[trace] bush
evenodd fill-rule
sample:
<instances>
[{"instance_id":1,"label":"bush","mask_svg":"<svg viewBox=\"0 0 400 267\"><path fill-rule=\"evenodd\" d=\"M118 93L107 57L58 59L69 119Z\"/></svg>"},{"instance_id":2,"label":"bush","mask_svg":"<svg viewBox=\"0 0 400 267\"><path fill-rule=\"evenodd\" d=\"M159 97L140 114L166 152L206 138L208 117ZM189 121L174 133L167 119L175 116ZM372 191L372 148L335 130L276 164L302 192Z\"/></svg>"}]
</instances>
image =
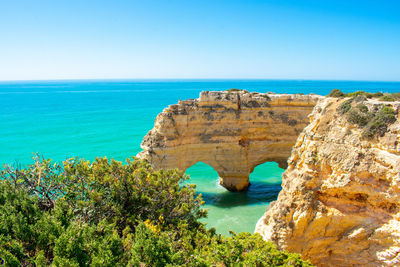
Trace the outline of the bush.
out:
<instances>
[{"instance_id":1,"label":"bush","mask_svg":"<svg viewBox=\"0 0 400 267\"><path fill-rule=\"evenodd\" d=\"M373 118L368 124L366 128L363 133L363 137L370 138L374 137L375 135L382 136L387 132L387 130L388 126L396 121L395 111L390 107L384 105L376 114Z\"/></svg>"},{"instance_id":2,"label":"bush","mask_svg":"<svg viewBox=\"0 0 400 267\"><path fill-rule=\"evenodd\" d=\"M113 160L109 161L105 158L97 158L92 164L85 160L73 159L65 161L63 165L53 164L48 160L35 156L35 163L23 170L6 167L1 175L6 179L11 180L16 186L37 197L39 205L42 209L47 210L51 209L57 199L63 198L75 210L74 214L79 219L92 223L97 223L105 219L117 224L121 231L128 225L132 227L139 221L149 220L157 220L161 215L168 224L183 220L195 225L196 220L207 215L200 207L203 203L200 197L195 197L194 185L179 186L181 182L187 179L179 170L154 171L148 163L144 161L127 159L126 164Z\"/></svg>"},{"instance_id":3,"label":"bush","mask_svg":"<svg viewBox=\"0 0 400 267\"><path fill-rule=\"evenodd\" d=\"M377 120L382 121L389 124L394 123L396 120L395 113L394 109L388 106L384 105L378 113L377 112L376 118Z\"/></svg>"},{"instance_id":4,"label":"bush","mask_svg":"<svg viewBox=\"0 0 400 267\"><path fill-rule=\"evenodd\" d=\"M356 124L362 127L363 126L367 125L371 118L372 117L368 115L370 114L362 114L353 109L351 109L349 113L347 118L350 123Z\"/></svg>"},{"instance_id":5,"label":"bush","mask_svg":"<svg viewBox=\"0 0 400 267\"><path fill-rule=\"evenodd\" d=\"M309 263L302 261L299 255L291 253L280 251L277 250L275 245L270 242L266 243L259 234L242 233L238 234L233 233L233 237L224 238L221 244L216 244L215 246L211 246L200 255L195 255L195 257L203 257L204 266L311 266Z\"/></svg>"},{"instance_id":6,"label":"bush","mask_svg":"<svg viewBox=\"0 0 400 267\"><path fill-rule=\"evenodd\" d=\"M337 108L337 112L342 115L346 113L352 108L351 104L351 100L347 100L345 101Z\"/></svg>"},{"instance_id":7,"label":"bush","mask_svg":"<svg viewBox=\"0 0 400 267\"><path fill-rule=\"evenodd\" d=\"M302 261L299 255L277 250L272 243L263 241L260 235L241 234L227 237L215 234L215 229L208 230L198 219L205 217L206 213L201 207L201 196L196 196L194 186L181 184L187 177L178 170L156 171L145 161L128 159L125 165L117 161L98 158L92 163L84 160L70 159L61 164L54 164L49 160L36 156L33 164L24 169L17 169L7 166L0 172L0 260L4 265L19 266L44 266L48 265L63 266L124 266L128 265L141 266L163 266L167 265L204 266L217 265L222 266L240 264L251 266L310 266L309 262Z\"/></svg>"},{"instance_id":8,"label":"bush","mask_svg":"<svg viewBox=\"0 0 400 267\"><path fill-rule=\"evenodd\" d=\"M338 89L334 89L327 95L330 97L350 97L357 102L359 102L363 101L367 98L380 98L381 101L395 101L400 98L400 92L396 93L383 94L382 92L373 93L369 93L364 91L358 91L350 93L344 93Z\"/></svg>"},{"instance_id":9,"label":"bush","mask_svg":"<svg viewBox=\"0 0 400 267\"><path fill-rule=\"evenodd\" d=\"M395 98L393 96L389 95L385 95L381 97L378 99L381 101L395 101Z\"/></svg>"},{"instance_id":10,"label":"bush","mask_svg":"<svg viewBox=\"0 0 400 267\"><path fill-rule=\"evenodd\" d=\"M382 136L387 132L388 126L396 121L395 111L390 107L384 104L380 109L370 112L367 106L363 102L359 103L354 107L355 98L365 97L361 95L362 90L352 98L342 102L337 109L337 112L342 115L347 114L346 118L349 123L355 124L363 128L364 128L362 135L365 138L371 138L377 135Z\"/></svg>"},{"instance_id":11,"label":"bush","mask_svg":"<svg viewBox=\"0 0 400 267\"><path fill-rule=\"evenodd\" d=\"M383 93L381 92L377 92L379 93L369 93L368 95L369 97L367 98L377 98L383 96Z\"/></svg>"},{"instance_id":12,"label":"bush","mask_svg":"<svg viewBox=\"0 0 400 267\"><path fill-rule=\"evenodd\" d=\"M334 89L327 95L330 97L344 97L347 95L338 89Z\"/></svg>"},{"instance_id":13,"label":"bush","mask_svg":"<svg viewBox=\"0 0 400 267\"><path fill-rule=\"evenodd\" d=\"M142 222L137 228L135 236L134 244L131 251L132 257L130 263L137 266L144 262L147 266L164 266L173 263L172 254L172 250L171 243L167 235L158 233L152 229L145 226Z\"/></svg>"},{"instance_id":14,"label":"bush","mask_svg":"<svg viewBox=\"0 0 400 267\"><path fill-rule=\"evenodd\" d=\"M355 91L357 92L349 93L346 95L350 97L363 96L367 96L365 95L369 94L364 91Z\"/></svg>"},{"instance_id":15,"label":"bush","mask_svg":"<svg viewBox=\"0 0 400 267\"><path fill-rule=\"evenodd\" d=\"M357 92L349 93L348 92L347 96L351 97L355 98L353 97L358 97L362 96L366 98L377 98L383 96L383 94L382 92L374 93L370 93L363 91L355 91Z\"/></svg>"},{"instance_id":16,"label":"bush","mask_svg":"<svg viewBox=\"0 0 400 267\"><path fill-rule=\"evenodd\" d=\"M359 110L363 113L367 113L369 111L368 107L364 104L361 103L357 105L358 110Z\"/></svg>"},{"instance_id":17,"label":"bush","mask_svg":"<svg viewBox=\"0 0 400 267\"><path fill-rule=\"evenodd\" d=\"M244 91L244 89L243 89L232 88L225 91L232 92L237 92Z\"/></svg>"}]
</instances>

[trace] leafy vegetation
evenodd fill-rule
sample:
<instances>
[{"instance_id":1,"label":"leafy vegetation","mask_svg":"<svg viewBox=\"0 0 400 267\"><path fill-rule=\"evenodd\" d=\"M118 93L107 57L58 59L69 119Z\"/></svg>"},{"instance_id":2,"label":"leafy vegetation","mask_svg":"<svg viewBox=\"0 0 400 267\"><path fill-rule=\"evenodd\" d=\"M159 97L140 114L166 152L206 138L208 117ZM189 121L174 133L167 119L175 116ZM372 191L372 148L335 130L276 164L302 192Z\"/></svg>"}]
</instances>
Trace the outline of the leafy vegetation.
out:
<instances>
[{"instance_id":1,"label":"leafy vegetation","mask_svg":"<svg viewBox=\"0 0 400 267\"><path fill-rule=\"evenodd\" d=\"M347 118L350 123L356 124L363 127L363 126L367 125L370 120L371 120L371 114L369 113L367 114L358 112L356 109L351 109L349 112L348 116Z\"/></svg>"},{"instance_id":2,"label":"leafy vegetation","mask_svg":"<svg viewBox=\"0 0 400 267\"><path fill-rule=\"evenodd\" d=\"M380 96L379 100L384 101L394 101L396 100L395 97L394 97L390 95L385 95L381 97Z\"/></svg>"},{"instance_id":3,"label":"leafy vegetation","mask_svg":"<svg viewBox=\"0 0 400 267\"><path fill-rule=\"evenodd\" d=\"M362 91L355 92L346 94L337 89L333 89L328 96L333 97L351 97L341 103L337 109L337 112L342 115L347 114L347 119L351 124L356 124L364 129L362 135L365 138L372 138L377 135L382 136L386 133L389 125L396 121L395 111L389 106L385 105L381 105L381 107L376 110L370 111L368 106L363 103L369 98L379 98L380 101L396 101L400 100L400 93L383 94L382 92L374 93L369 93Z\"/></svg>"},{"instance_id":4,"label":"leafy vegetation","mask_svg":"<svg viewBox=\"0 0 400 267\"><path fill-rule=\"evenodd\" d=\"M33 164L24 169L5 166L0 172L0 262L7 266L154 266L230 266L234 265L249 266L310 266L309 262L302 261L299 255L277 250L272 243L263 241L260 235L252 235L248 233L233 234L228 238L215 233L215 229L207 229L198 219L206 217L206 212L200 207L203 203L200 195L196 195L194 186L181 184L187 177L178 170L156 171L146 162L136 159L128 159L125 164L104 158L99 158L92 162L78 159L71 159L59 164L35 155Z\"/></svg>"},{"instance_id":5,"label":"leafy vegetation","mask_svg":"<svg viewBox=\"0 0 400 267\"><path fill-rule=\"evenodd\" d=\"M363 133L363 137L371 138L375 136L376 135L383 136L387 131L388 126L396 121L395 111L392 108L385 105L376 113L375 114L370 121L367 126L367 127Z\"/></svg>"},{"instance_id":6,"label":"leafy vegetation","mask_svg":"<svg viewBox=\"0 0 400 267\"><path fill-rule=\"evenodd\" d=\"M334 89L327 95L330 97L344 97L347 95L338 89Z\"/></svg>"},{"instance_id":7,"label":"leafy vegetation","mask_svg":"<svg viewBox=\"0 0 400 267\"><path fill-rule=\"evenodd\" d=\"M334 89L327 95L330 97L338 97L336 98L343 97L359 97L361 96L367 98L381 98L378 100L385 101L393 101L400 100L400 93L395 93L383 94L382 92L374 93L370 93L363 91L358 91L350 93L345 93L341 91L338 89ZM387 100L384 99L389 99Z\"/></svg>"},{"instance_id":8,"label":"leafy vegetation","mask_svg":"<svg viewBox=\"0 0 400 267\"><path fill-rule=\"evenodd\" d=\"M347 114L347 119L349 123L355 124L363 128L362 136L365 138L372 138L377 135L382 136L387 132L388 126L396 121L396 114L394 109L387 105L383 105L377 110L370 111L367 105L364 104L362 100L360 102L360 95L357 95L352 98L346 100L337 107L337 112L342 115ZM361 102L355 106L351 103L356 103Z\"/></svg>"},{"instance_id":9,"label":"leafy vegetation","mask_svg":"<svg viewBox=\"0 0 400 267\"><path fill-rule=\"evenodd\" d=\"M369 110L367 106L365 104L361 103L357 105L357 109L361 112L363 113L367 113Z\"/></svg>"},{"instance_id":10,"label":"leafy vegetation","mask_svg":"<svg viewBox=\"0 0 400 267\"><path fill-rule=\"evenodd\" d=\"M348 112L352 107L351 105L351 101L349 100L344 101L340 106L339 106L337 110L340 114L344 114Z\"/></svg>"}]
</instances>

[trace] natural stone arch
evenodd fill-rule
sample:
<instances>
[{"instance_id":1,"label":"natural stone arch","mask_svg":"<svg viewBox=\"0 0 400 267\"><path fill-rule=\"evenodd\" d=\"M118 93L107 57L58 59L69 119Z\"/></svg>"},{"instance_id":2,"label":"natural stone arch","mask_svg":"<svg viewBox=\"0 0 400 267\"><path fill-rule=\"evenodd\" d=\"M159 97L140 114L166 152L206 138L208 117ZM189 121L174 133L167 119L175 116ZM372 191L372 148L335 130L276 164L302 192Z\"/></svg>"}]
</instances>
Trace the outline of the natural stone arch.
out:
<instances>
[{"instance_id":1,"label":"natural stone arch","mask_svg":"<svg viewBox=\"0 0 400 267\"><path fill-rule=\"evenodd\" d=\"M317 95L295 95L250 93L246 91L236 92L212 92L206 91L201 93L198 99L181 101L177 104L169 106L157 116L154 127L144 138L141 146L143 150L137 157L146 159L157 169L164 169L177 168L184 170L200 161L212 166L220 176L220 183L229 190L234 191L246 190L249 185L249 175L256 166L267 161L274 161L285 168L293 146L299 134L308 123L308 117L316 103L322 97Z\"/></svg>"}]
</instances>

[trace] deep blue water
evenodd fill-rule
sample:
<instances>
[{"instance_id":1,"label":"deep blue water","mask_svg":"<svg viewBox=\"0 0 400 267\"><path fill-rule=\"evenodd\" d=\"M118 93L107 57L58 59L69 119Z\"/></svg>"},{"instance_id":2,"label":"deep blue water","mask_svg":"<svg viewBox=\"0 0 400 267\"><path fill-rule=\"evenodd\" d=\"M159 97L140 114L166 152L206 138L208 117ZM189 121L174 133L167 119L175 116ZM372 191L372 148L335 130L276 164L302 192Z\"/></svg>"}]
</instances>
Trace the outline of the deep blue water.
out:
<instances>
[{"instance_id":1,"label":"deep blue water","mask_svg":"<svg viewBox=\"0 0 400 267\"><path fill-rule=\"evenodd\" d=\"M346 92L360 90L372 92L400 92L400 82L319 81L287 80L87 80L76 81L40 81L0 82L0 121L1 125L0 146L0 163L15 163L28 164L33 152L42 153L45 157L60 161L70 157L77 156L92 160L96 157L101 156L123 160L140 152L140 143L145 134L152 128L156 115L169 105L176 103L180 99L197 98L202 90L224 90L232 88L238 88L259 92L328 94L333 88L338 88ZM280 176L283 170L279 169L275 163L267 163L257 167L251 177L252 186L248 193L231 193L220 187L217 182L218 178L216 172L209 166L199 163L189 169L188 173L192 175L191 182L198 184L198 191L202 193L209 209L209 217L206 221L222 233L227 233L231 229L235 231L252 231L257 220L263 213L269 202L275 198L280 189Z\"/></svg>"}]
</instances>

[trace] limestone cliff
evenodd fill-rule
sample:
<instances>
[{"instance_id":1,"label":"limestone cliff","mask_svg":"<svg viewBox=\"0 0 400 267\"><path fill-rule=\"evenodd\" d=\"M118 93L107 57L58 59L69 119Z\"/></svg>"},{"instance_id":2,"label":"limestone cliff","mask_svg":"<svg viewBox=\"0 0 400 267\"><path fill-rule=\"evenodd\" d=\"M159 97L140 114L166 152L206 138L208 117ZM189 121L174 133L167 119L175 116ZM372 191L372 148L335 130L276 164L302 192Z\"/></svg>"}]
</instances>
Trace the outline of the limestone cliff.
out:
<instances>
[{"instance_id":1,"label":"limestone cliff","mask_svg":"<svg viewBox=\"0 0 400 267\"><path fill-rule=\"evenodd\" d=\"M285 168L292 148L299 134L308 123L308 117L316 103L322 96L312 95L298 95L250 93L246 91L232 92L233 91L215 92L206 91L201 93L198 99L181 101L177 104L169 106L157 116L154 127L145 137L141 145L143 150L138 157L147 159L154 167L167 169L174 168L185 170L200 161L212 166L219 174L222 185L233 191L245 190L249 185L249 175L257 165L270 161L278 162L281 167Z\"/></svg>"},{"instance_id":2,"label":"limestone cliff","mask_svg":"<svg viewBox=\"0 0 400 267\"><path fill-rule=\"evenodd\" d=\"M304 258L319 266L400 266L400 135L399 102L385 102L396 110L397 121L390 125L385 135L367 139L362 137L363 128L349 122L346 116L338 113L337 108L345 99L327 98L319 101L310 116L310 123L299 136L290 156L287 169L283 175L282 189L276 202L272 203L258 223L255 230L267 240L272 240L281 248L302 254ZM374 100L368 100L365 104L371 112L376 112L384 104Z\"/></svg>"}]
</instances>

